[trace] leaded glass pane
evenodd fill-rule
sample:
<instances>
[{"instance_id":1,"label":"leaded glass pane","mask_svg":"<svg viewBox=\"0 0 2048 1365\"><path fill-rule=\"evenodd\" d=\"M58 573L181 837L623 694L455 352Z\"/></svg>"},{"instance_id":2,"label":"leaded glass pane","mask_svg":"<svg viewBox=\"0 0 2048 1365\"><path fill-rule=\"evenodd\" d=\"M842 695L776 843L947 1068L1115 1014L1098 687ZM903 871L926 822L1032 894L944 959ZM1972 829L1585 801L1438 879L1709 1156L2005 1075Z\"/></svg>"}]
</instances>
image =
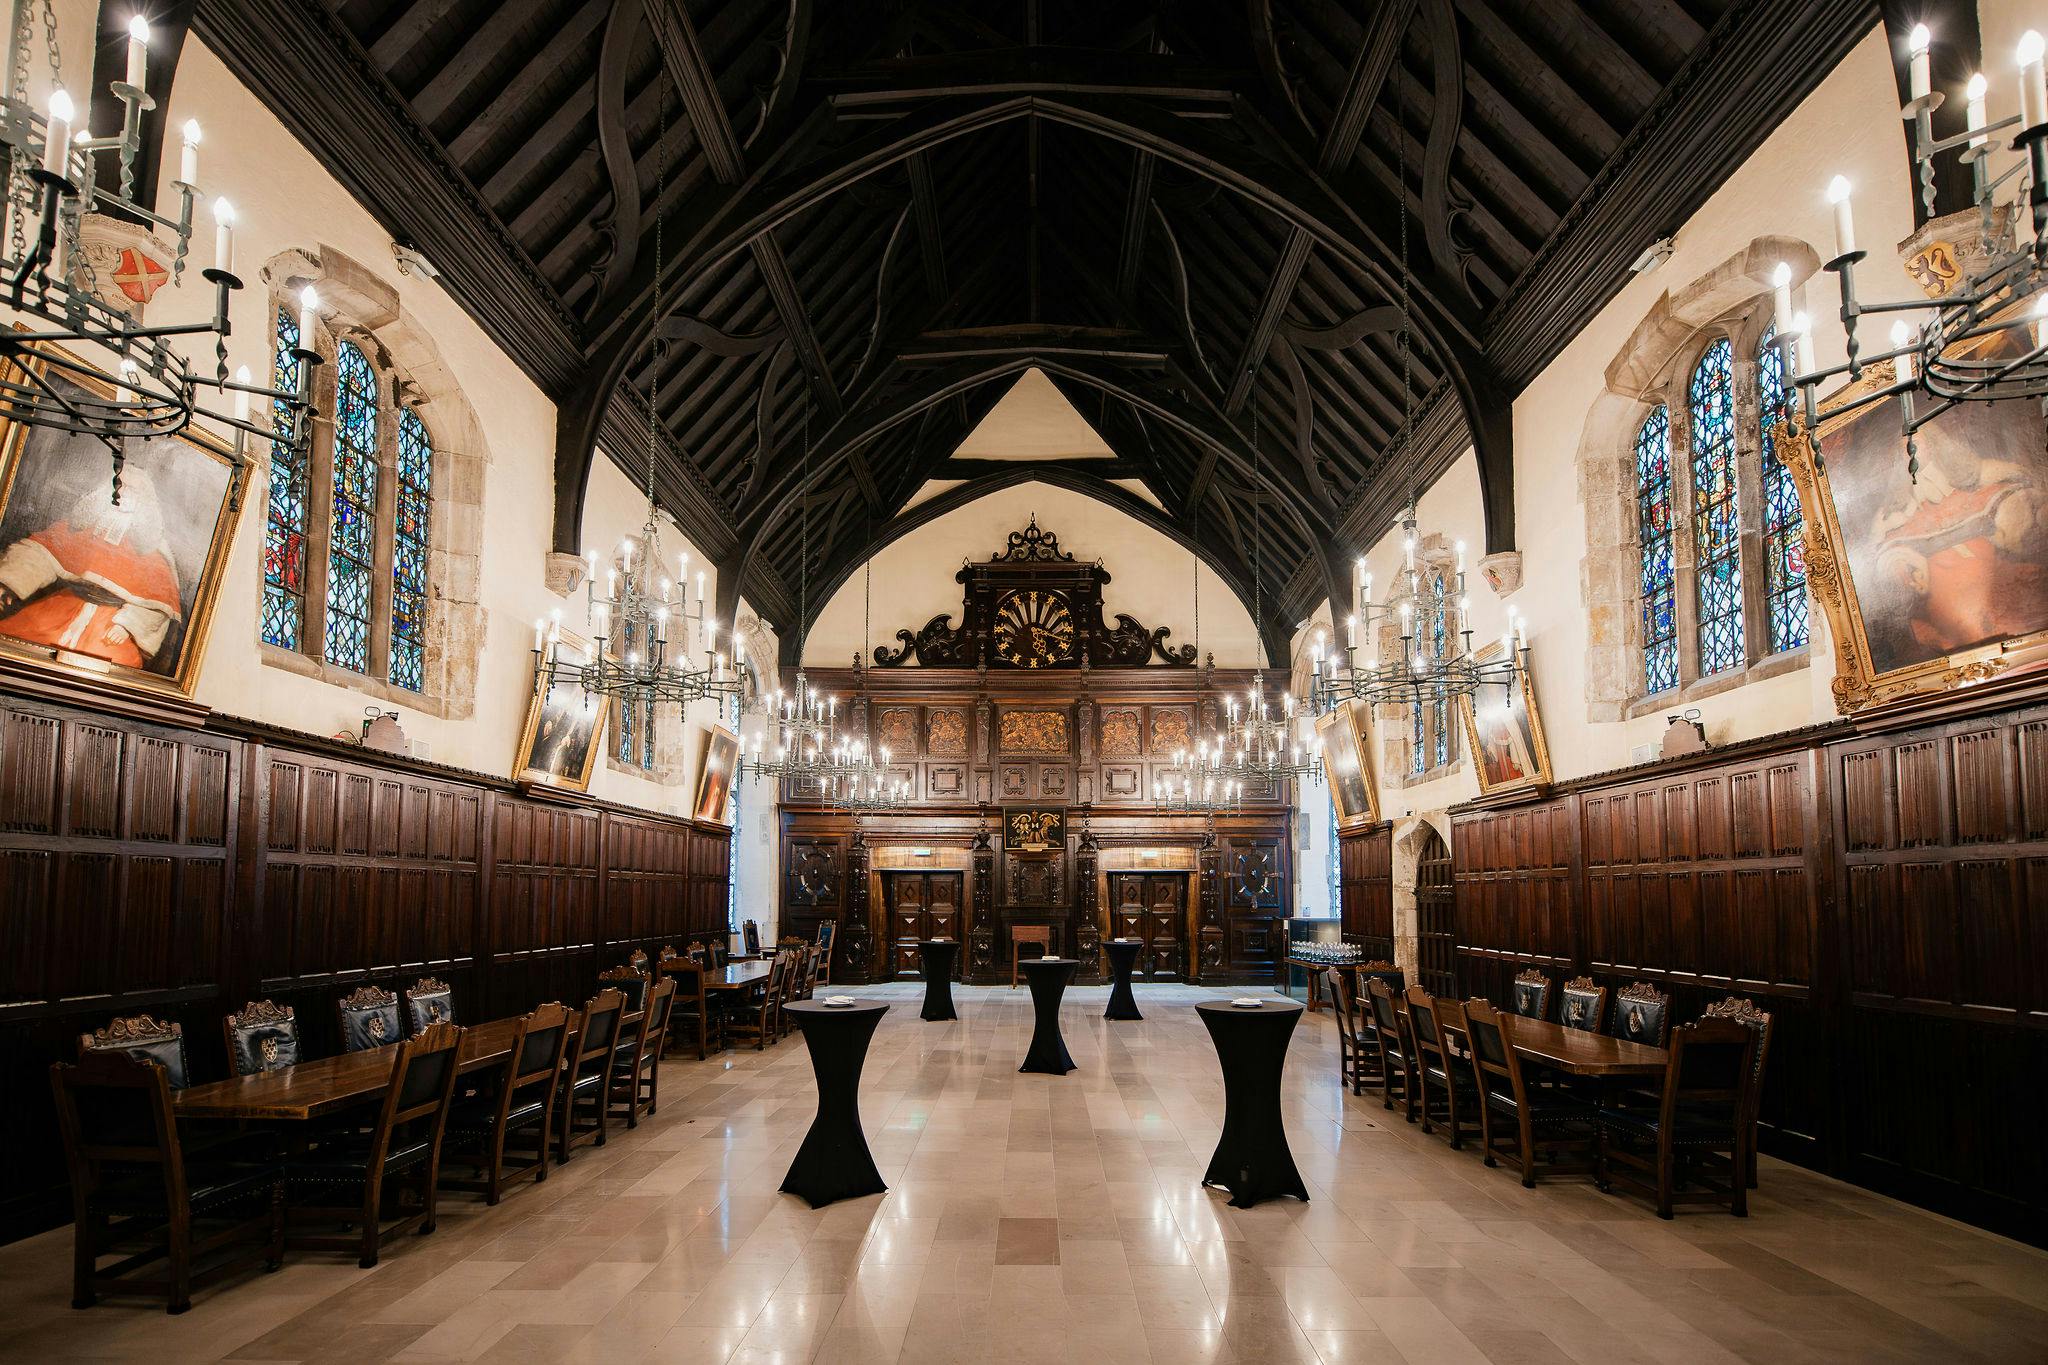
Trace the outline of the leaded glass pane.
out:
<instances>
[{"instance_id":1,"label":"leaded glass pane","mask_svg":"<svg viewBox=\"0 0 2048 1365\"><path fill-rule=\"evenodd\" d=\"M398 418L397 469L392 573L393 589L390 674L393 684L416 691L423 690L426 625L426 587L430 529L433 450L429 436L415 411L404 408Z\"/></svg>"},{"instance_id":2,"label":"leaded glass pane","mask_svg":"<svg viewBox=\"0 0 2048 1365\"><path fill-rule=\"evenodd\" d=\"M1710 346L1693 374L1688 393L1692 457L1693 525L1701 675L1711 675L1745 663L1735 461L1736 451L1732 397L1732 343L1724 337Z\"/></svg>"},{"instance_id":3,"label":"leaded glass pane","mask_svg":"<svg viewBox=\"0 0 2048 1365\"><path fill-rule=\"evenodd\" d=\"M1639 583L1642 618L1641 641L1646 694L1655 694L1675 687L1678 679L1675 628L1675 588L1673 568L1669 414L1661 404L1646 418L1635 440L1640 558Z\"/></svg>"},{"instance_id":4,"label":"leaded glass pane","mask_svg":"<svg viewBox=\"0 0 2048 1365\"><path fill-rule=\"evenodd\" d=\"M325 655L330 662L362 673L368 670L377 473L378 390L374 371L359 348L346 340L337 346L335 424Z\"/></svg>"},{"instance_id":5,"label":"leaded glass pane","mask_svg":"<svg viewBox=\"0 0 2048 1365\"><path fill-rule=\"evenodd\" d=\"M1434 732L1432 766L1439 768L1447 765L1450 760L1450 740L1449 705L1447 696L1440 689L1432 708L1431 722Z\"/></svg>"},{"instance_id":6,"label":"leaded glass pane","mask_svg":"<svg viewBox=\"0 0 2048 1365\"><path fill-rule=\"evenodd\" d=\"M266 529L263 556L262 639L268 644L295 650L302 648L306 565L308 496L305 460L291 444L291 409L280 400L273 400L271 461L266 504ZM297 323L288 311L279 308L275 319L272 388L295 393L298 387L300 363L294 353L301 342Z\"/></svg>"},{"instance_id":7,"label":"leaded glass pane","mask_svg":"<svg viewBox=\"0 0 2048 1365\"><path fill-rule=\"evenodd\" d=\"M1419 700L1409 703L1411 718L1410 766L1412 775L1419 776L1425 772L1427 757L1427 741L1425 711Z\"/></svg>"},{"instance_id":8,"label":"leaded glass pane","mask_svg":"<svg viewBox=\"0 0 2048 1365\"><path fill-rule=\"evenodd\" d=\"M1765 597L1769 644L1773 653L1802 647L1809 642L1809 626L1803 539L1803 515L1792 476L1778 455L1777 427L1785 397L1782 350L1775 344L1774 329L1765 335L1758 359L1760 393Z\"/></svg>"}]
</instances>

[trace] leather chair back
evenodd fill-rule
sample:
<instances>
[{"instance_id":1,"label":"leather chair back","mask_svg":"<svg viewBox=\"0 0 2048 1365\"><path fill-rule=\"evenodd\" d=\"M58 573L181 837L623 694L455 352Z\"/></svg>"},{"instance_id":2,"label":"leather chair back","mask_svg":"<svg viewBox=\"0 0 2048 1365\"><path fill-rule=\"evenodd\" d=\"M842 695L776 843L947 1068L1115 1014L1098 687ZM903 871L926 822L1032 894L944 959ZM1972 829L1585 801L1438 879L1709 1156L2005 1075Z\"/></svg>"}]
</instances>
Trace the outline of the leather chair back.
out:
<instances>
[{"instance_id":1,"label":"leather chair back","mask_svg":"<svg viewBox=\"0 0 2048 1365\"><path fill-rule=\"evenodd\" d=\"M1670 1035L1670 998L1648 983L1637 982L1623 988L1616 997L1611 1028L1615 1037L1662 1048Z\"/></svg>"},{"instance_id":2,"label":"leather chair back","mask_svg":"<svg viewBox=\"0 0 2048 1365\"><path fill-rule=\"evenodd\" d=\"M1517 1016L1539 1020L1547 1019L1551 980L1542 973L1531 970L1516 974L1512 984L1512 1009Z\"/></svg>"},{"instance_id":3,"label":"leather chair back","mask_svg":"<svg viewBox=\"0 0 2048 1365\"><path fill-rule=\"evenodd\" d=\"M434 978L424 977L404 993L412 1034L417 1036L434 1023L456 1022L451 986Z\"/></svg>"},{"instance_id":4,"label":"leather chair back","mask_svg":"<svg viewBox=\"0 0 2048 1365\"><path fill-rule=\"evenodd\" d=\"M623 1008L626 1013L636 1014L641 1012L646 1002L648 986L648 978L644 972L628 964L603 971L599 975L600 989L608 987L618 991L623 999Z\"/></svg>"},{"instance_id":5,"label":"leather chair back","mask_svg":"<svg viewBox=\"0 0 2048 1365\"><path fill-rule=\"evenodd\" d=\"M1588 1032L1600 1033L1608 989L1588 977L1579 977L1566 981L1562 991L1559 1023L1565 1027Z\"/></svg>"},{"instance_id":6,"label":"leather chair back","mask_svg":"<svg viewBox=\"0 0 2048 1365\"><path fill-rule=\"evenodd\" d=\"M231 1065L237 1077L258 1074L293 1065L300 1059L300 1041L293 1008L264 1000L248 1002L240 1012L228 1015L223 1021L224 1038Z\"/></svg>"},{"instance_id":7,"label":"leather chair back","mask_svg":"<svg viewBox=\"0 0 2048 1365\"><path fill-rule=\"evenodd\" d=\"M344 1050L351 1052L396 1043L402 1040L398 998L394 993L366 984L343 997L337 1005Z\"/></svg>"},{"instance_id":8,"label":"leather chair back","mask_svg":"<svg viewBox=\"0 0 2048 1365\"><path fill-rule=\"evenodd\" d=\"M181 1024L174 1022L160 1022L147 1014L114 1019L92 1033L79 1035L78 1045L81 1059L90 1053L113 1052L151 1062L163 1068L167 1085L172 1090L184 1089L189 1082L189 1071Z\"/></svg>"}]
</instances>

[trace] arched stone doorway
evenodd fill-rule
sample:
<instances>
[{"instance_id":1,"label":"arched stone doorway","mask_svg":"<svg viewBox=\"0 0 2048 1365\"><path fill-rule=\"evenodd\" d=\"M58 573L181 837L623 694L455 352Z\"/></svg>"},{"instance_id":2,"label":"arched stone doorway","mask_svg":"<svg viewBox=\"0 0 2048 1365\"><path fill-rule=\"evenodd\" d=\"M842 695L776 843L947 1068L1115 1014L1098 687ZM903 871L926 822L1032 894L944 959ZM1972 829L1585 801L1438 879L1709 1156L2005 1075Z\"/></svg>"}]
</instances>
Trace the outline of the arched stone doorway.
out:
<instances>
[{"instance_id":1,"label":"arched stone doorway","mask_svg":"<svg viewBox=\"0 0 2048 1365\"><path fill-rule=\"evenodd\" d=\"M1424 971L1438 971L1436 964L1423 962L1424 860L1428 860L1430 878L1443 880L1448 891L1451 878L1448 816L1441 810L1395 820L1390 873L1393 917L1394 959L1410 983L1427 984L1434 994L1448 994L1455 983L1455 974L1425 978ZM1431 934L1442 935L1442 926L1455 912L1450 902L1430 900ZM1449 919L1450 953L1455 954L1455 918ZM1442 937L1429 939L1432 945L1442 944ZM1432 884L1428 892L1434 898L1438 889Z\"/></svg>"},{"instance_id":2,"label":"arched stone doorway","mask_svg":"<svg viewBox=\"0 0 2048 1365\"><path fill-rule=\"evenodd\" d=\"M1449 847L1433 826L1425 826L1417 852L1415 904L1416 910L1417 967L1414 979L1434 996L1453 996L1456 988L1456 954L1457 934L1454 877Z\"/></svg>"}]
</instances>

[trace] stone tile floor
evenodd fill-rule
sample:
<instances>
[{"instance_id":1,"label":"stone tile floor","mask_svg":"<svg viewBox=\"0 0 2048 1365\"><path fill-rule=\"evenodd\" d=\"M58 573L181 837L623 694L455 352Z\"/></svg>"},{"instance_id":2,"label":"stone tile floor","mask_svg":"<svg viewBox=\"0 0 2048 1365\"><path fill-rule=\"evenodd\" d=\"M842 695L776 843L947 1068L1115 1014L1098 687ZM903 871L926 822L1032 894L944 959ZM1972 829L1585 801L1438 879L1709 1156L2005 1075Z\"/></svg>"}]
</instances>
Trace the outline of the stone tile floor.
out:
<instances>
[{"instance_id":1,"label":"stone tile floor","mask_svg":"<svg viewBox=\"0 0 2048 1365\"><path fill-rule=\"evenodd\" d=\"M1664 1224L1644 1204L1566 1177L1533 1189L1337 1086L1330 1016L1306 1017L1294 1040L1284 1088L1292 1146L1315 1199L1236 1211L1198 1184L1221 1122L1221 1080L1210 1043L1188 1004L1210 993L1176 985L1140 988L1145 1023L1106 1024L1101 987L1070 991L1063 1020L1079 1070L1063 1079L1015 1073L1031 1024L1026 992L962 987L960 1022L920 1023L914 984L865 991L902 1003L883 1019L863 1076L863 1115L890 1193L815 1211L775 1191L813 1112L813 1084L801 1042L664 1065L661 1114L487 1209L474 1196L446 1195L437 1233L400 1241L367 1273L344 1257L298 1253L283 1270L205 1289L181 1318L141 1301L68 1309L69 1229L0 1248L0 1359L30 1361L363 1361L966 1362L1515 1362L2048 1361L2048 1256L1766 1158L1748 1220L1695 1210Z\"/></svg>"}]
</instances>

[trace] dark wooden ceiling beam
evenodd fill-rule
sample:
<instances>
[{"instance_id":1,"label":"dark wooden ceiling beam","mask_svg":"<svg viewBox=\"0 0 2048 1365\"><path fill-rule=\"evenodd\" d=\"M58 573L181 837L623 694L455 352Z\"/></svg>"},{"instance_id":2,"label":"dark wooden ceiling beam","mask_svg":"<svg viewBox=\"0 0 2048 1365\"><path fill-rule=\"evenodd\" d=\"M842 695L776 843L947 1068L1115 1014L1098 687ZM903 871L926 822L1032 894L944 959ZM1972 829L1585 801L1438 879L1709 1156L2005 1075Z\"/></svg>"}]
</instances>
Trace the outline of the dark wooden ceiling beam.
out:
<instances>
[{"instance_id":1,"label":"dark wooden ceiling beam","mask_svg":"<svg viewBox=\"0 0 2048 1365\"><path fill-rule=\"evenodd\" d=\"M1134 329L1023 323L923 333L894 347L894 360L905 366L947 364L964 358L1047 354L1084 355L1134 364L1163 365L1178 348L1175 344Z\"/></svg>"},{"instance_id":2,"label":"dark wooden ceiling beam","mask_svg":"<svg viewBox=\"0 0 2048 1365\"><path fill-rule=\"evenodd\" d=\"M908 173L927 296L934 301L946 299L949 294L943 237L941 230L937 195L934 188L928 154L920 153L908 158Z\"/></svg>"}]
</instances>

